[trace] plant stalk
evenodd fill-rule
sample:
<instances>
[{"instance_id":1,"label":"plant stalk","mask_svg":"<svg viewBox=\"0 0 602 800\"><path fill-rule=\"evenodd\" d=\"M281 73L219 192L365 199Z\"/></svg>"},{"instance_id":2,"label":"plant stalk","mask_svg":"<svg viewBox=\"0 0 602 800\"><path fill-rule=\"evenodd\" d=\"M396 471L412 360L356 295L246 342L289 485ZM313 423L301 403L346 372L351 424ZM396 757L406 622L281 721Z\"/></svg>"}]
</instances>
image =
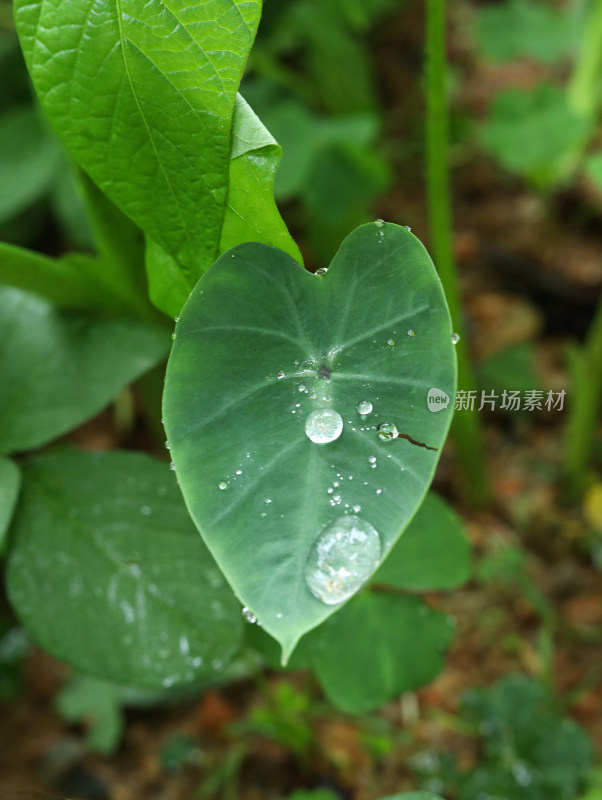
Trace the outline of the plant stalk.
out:
<instances>
[{"instance_id":1,"label":"plant stalk","mask_svg":"<svg viewBox=\"0 0 602 800\"><path fill-rule=\"evenodd\" d=\"M472 392L477 387L469 355L464 328L456 267L453 250L451 201L448 154L447 64L446 55L445 0L426 0L426 52L425 75L427 112L426 117L426 174L428 213L431 246L435 263L444 288L455 332L460 336L456 348L458 363L458 388ZM463 469L469 493L473 502L486 505L490 498L490 489L483 447L480 422L475 410L464 410L455 414L452 424L451 433L458 459Z\"/></svg>"}]
</instances>

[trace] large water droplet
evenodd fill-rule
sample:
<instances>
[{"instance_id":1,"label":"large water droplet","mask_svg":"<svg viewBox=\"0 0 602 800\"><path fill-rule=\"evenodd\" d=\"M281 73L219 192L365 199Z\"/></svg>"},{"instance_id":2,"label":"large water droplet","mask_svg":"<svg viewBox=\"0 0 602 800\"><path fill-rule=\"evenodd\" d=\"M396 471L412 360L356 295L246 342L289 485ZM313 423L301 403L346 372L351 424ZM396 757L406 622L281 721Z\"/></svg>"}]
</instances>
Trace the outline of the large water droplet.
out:
<instances>
[{"instance_id":1,"label":"large water droplet","mask_svg":"<svg viewBox=\"0 0 602 800\"><path fill-rule=\"evenodd\" d=\"M343 428L343 421L341 415L337 412L331 409L315 409L307 418L305 424L305 433L312 442L320 444L334 441L341 435Z\"/></svg>"},{"instance_id":2,"label":"large water droplet","mask_svg":"<svg viewBox=\"0 0 602 800\"><path fill-rule=\"evenodd\" d=\"M377 429L378 438L384 441L388 441L396 439L398 437L399 433L394 423L384 422L379 425Z\"/></svg>"},{"instance_id":3,"label":"large water droplet","mask_svg":"<svg viewBox=\"0 0 602 800\"><path fill-rule=\"evenodd\" d=\"M358 403L357 408L358 413L362 415L366 415L371 413L373 409L373 404L367 400L363 400Z\"/></svg>"},{"instance_id":4,"label":"large water droplet","mask_svg":"<svg viewBox=\"0 0 602 800\"><path fill-rule=\"evenodd\" d=\"M346 515L341 517L323 531L312 546L305 568L305 578L309 589L316 598L329 605L339 604L355 593L378 566L381 554L381 546L379 534L373 526L356 515Z\"/></svg>"}]
</instances>

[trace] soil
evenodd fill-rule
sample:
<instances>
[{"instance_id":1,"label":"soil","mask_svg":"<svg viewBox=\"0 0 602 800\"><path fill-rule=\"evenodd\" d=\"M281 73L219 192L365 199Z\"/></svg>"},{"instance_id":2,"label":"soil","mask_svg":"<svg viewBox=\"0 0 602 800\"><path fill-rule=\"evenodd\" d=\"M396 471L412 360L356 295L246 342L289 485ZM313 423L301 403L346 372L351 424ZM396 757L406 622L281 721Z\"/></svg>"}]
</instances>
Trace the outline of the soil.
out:
<instances>
[{"instance_id":1,"label":"soil","mask_svg":"<svg viewBox=\"0 0 602 800\"><path fill-rule=\"evenodd\" d=\"M478 745L455 723L463 690L488 684L512 672L538 677L546 669L538 643L543 619L514 584L473 580L461 590L430 596L428 602L454 616L458 632L441 675L430 685L358 720L329 709L308 675L268 673L264 687L247 680L209 691L191 701L169 707L126 711L125 733L116 754L106 758L90 753L84 741L85 727L64 723L53 706L56 693L68 676L68 669L34 648L24 665L22 690L2 706L0 733L0 800L33 800L36 792L81 800L186 800L203 797L248 800L280 799L296 788L327 788L349 800L371 800L416 787L409 760L417 751L437 749L453 752L464 767L478 761ZM452 147L455 247L471 349L476 361L486 359L512 345L527 344L533 348L536 372L543 387L571 391L565 357L566 344L584 338L602 290L602 197L582 180L544 196L500 170L486 154L461 143ZM514 414L483 413L484 441L493 487L493 503L483 511L471 505L450 444L445 447L434 485L461 513L474 548L475 564L511 545L525 552L528 576L552 607L557 620L552 659L553 683L568 712L589 732L600 759L602 748L602 582L590 555L592 531L581 502L567 502L561 484L565 413ZM408 225L428 245L420 140L422 105L420 90L422 3L415 0L371 34L371 42L385 119L385 142L393 156L399 179L374 210L374 216ZM530 85L546 72L527 61L496 68L478 61L467 35L468 4L461 4L450 29L450 56L458 76L453 113L475 120L484 115L491 92L503 85ZM272 689L286 679L313 697L307 719L313 737L307 753L297 754L275 739L241 730ZM151 437L142 429L119 433L109 410L74 434L77 445L93 449L129 446L149 449ZM165 765L165 746L185 737L190 749L185 764L171 773ZM379 752L373 741L382 731L386 743ZM404 152L395 154L394 143L405 142Z\"/></svg>"}]
</instances>

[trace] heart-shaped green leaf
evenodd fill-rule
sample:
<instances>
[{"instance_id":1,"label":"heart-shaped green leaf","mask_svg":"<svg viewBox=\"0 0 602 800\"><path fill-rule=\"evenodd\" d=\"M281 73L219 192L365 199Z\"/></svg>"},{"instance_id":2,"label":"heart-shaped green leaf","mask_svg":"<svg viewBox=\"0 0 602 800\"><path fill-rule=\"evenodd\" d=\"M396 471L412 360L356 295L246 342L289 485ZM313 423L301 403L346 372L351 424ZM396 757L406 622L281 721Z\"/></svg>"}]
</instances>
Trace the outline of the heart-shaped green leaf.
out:
<instances>
[{"instance_id":1,"label":"heart-shaped green leaf","mask_svg":"<svg viewBox=\"0 0 602 800\"><path fill-rule=\"evenodd\" d=\"M163 411L175 466L190 513L237 595L282 646L285 660L303 634L318 625L359 588L384 558L420 504L430 482L451 420L452 406L444 400L455 392L455 362L450 319L439 279L422 244L406 229L379 221L356 229L343 243L326 276L312 276L281 251L253 242L226 252L200 280L180 315L166 379ZM335 559L323 557L330 540L334 541Z\"/></svg>"}]
</instances>

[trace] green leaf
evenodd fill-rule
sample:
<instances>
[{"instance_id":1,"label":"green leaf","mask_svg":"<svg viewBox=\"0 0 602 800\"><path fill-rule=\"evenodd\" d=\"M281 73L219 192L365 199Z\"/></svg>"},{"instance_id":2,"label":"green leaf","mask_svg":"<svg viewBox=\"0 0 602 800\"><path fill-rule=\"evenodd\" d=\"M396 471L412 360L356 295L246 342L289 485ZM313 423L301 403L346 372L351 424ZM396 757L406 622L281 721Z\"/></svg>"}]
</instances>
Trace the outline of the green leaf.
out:
<instances>
[{"instance_id":1,"label":"green leaf","mask_svg":"<svg viewBox=\"0 0 602 800\"><path fill-rule=\"evenodd\" d=\"M309 274L281 251L258 244L244 244L223 255L199 282L180 315L167 373L163 405L166 428L180 484L191 515L237 595L282 646L285 660L301 636L331 615L343 600L332 579L327 583L333 591L329 604L317 599L308 589L304 570L314 543L331 525L348 514L360 514L364 532L368 522L378 534L369 531L376 563L369 557L365 580L379 561L377 536L383 558L421 502L431 480L453 411L449 404L434 414L427 409L427 395L432 386L453 397L456 371L450 320L439 279L422 244L404 228L380 222L360 227L345 240L324 278ZM328 444L315 444L304 432L309 415L331 407L342 417L343 435ZM393 422L405 437L385 442L376 435L376 425ZM364 419L357 411L358 401L372 401L374 412Z\"/></svg>"},{"instance_id":2,"label":"green leaf","mask_svg":"<svg viewBox=\"0 0 602 800\"><path fill-rule=\"evenodd\" d=\"M585 160L584 165L585 173L587 177L594 185L599 192L602 193L602 152L599 151L589 155Z\"/></svg>"},{"instance_id":3,"label":"green leaf","mask_svg":"<svg viewBox=\"0 0 602 800\"><path fill-rule=\"evenodd\" d=\"M389 796L385 798L382 798L382 800L444 800L438 795L436 795L429 792L410 792L408 793L398 794L393 796Z\"/></svg>"},{"instance_id":4,"label":"green leaf","mask_svg":"<svg viewBox=\"0 0 602 800\"><path fill-rule=\"evenodd\" d=\"M22 497L14 523L14 541L9 554L7 578L10 599L22 623L41 647L85 673L118 682L147 686L168 686L218 677L238 648L242 634L241 610L191 523L168 465L143 455L116 451L108 453L66 453L38 459L25 467Z\"/></svg>"},{"instance_id":5,"label":"green leaf","mask_svg":"<svg viewBox=\"0 0 602 800\"><path fill-rule=\"evenodd\" d=\"M0 150L2 157L0 164L0 185L2 189L0 196L0 221L5 221L25 209L31 204L47 193L56 174L60 159L61 151L57 141L44 127L37 109L31 105L3 112L0 127Z\"/></svg>"},{"instance_id":6,"label":"green leaf","mask_svg":"<svg viewBox=\"0 0 602 800\"><path fill-rule=\"evenodd\" d=\"M429 683L442 670L444 653L450 643L453 633L451 619L442 613L431 609L418 598L364 591L316 631L310 634L305 645L310 653L310 662L327 697L338 708L348 713L359 714L378 708L396 696ZM344 666L341 660L344 652Z\"/></svg>"},{"instance_id":7,"label":"green leaf","mask_svg":"<svg viewBox=\"0 0 602 800\"><path fill-rule=\"evenodd\" d=\"M409 590L426 591L450 589L463 585L470 576L470 545L463 528L461 519L441 498L431 492L427 496L403 534L372 579L374 583L382 583Z\"/></svg>"},{"instance_id":8,"label":"green leaf","mask_svg":"<svg viewBox=\"0 0 602 800\"><path fill-rule=\"evenodd\" d=\"M282 150L241 95L237 95L233 124L229 169L228 193L219 246L220 254L238 244L248 241L260 242L281 248L302 264L302 258L297 246L291 237L279 213L274 200L273 185ZM180 271L176 262L155 241L147 239L146 264L151 299L158 308L173 317L178 315L191 290L191 286Z\"/></svg>"},{"instance_id":9,"label":"green leaf","mask_svg":"<svg viewBox=\"0 0 602 800\"><path fill-rule=\"evenodd\" d=\"M81 254L69 254L59 259L54 259L15 245L0 242L0 283L34 293L49 300L59 308L68 309L107 310L122 310L126 308L120 298L104 285L101 279L104 264L94 257Z\"/></svg>"},{"instance_id":10,"label":"green leaf","mask_svg":"<svg viewBox=\"0 0 602 800\"><path fill-rule=\"evenodd\" d=\"M63 719L74 722L83 722L87 725L86 740L90 749L104 755L112 754L118 746L124 726L124 721L120 703L120 687L108 682L82 675L74 675L61 690L54 700Z\"/></svg>"},{"instance_id":11,"label":"green leaf","mask_svg":"<svg viewBox=\"0 0 602 800\"><path fill-rule=\"evenodd\" d=\"M525 176L537 184L545 185L561 179L572 164L572 157L584 143L590 131L589 122L584 118L578 116L570 109L566 93L557 86L543 83L528 91L510 89L499 92L493 100L489 118L479 134L484 146L489 149L502 166L508 170Z\"/></svg>"},{"instance_id":12,"label":"green leaf","mask_svg":"<svg viewBox=\"0 0 602 800\"><path fill-rule=\"evenodd\" d=\"M280 248L302 264L301 253L291 237L279 213L274 200L273 185L282 152L280 147L241 95L237 95L233 124L233 135L231 147L228 195L220 242L220 253L224 252L234 246L247 241L260 242Z\"/></svg>"},{"instance_id":13,"label":"green leaf","mask_svg":"<svg viewBox=\"0 0 602 800\"><path fill-rule=\"evenodd\" d=\"M15 0L15 19L28 67L41 102L70 152L111 200L176 260L192 284L216 256L227 193L231 119L241 74L256 31L261 7L259 0L213 0L192 4L179 0L143 3L138 0L121 0L93 5L87 0L59 3L49 0Z\"/></svg>"},{"instance_id":14,"label":"green leaf","mask_svg":"<svg viewBox=\"0 0 602 800\"><path fill-rule=\"evenodd\" d=\"M548 64L568 55L579 45L582 33L579 15L575 12L576 6L563 9L557 9L543 3L532 0L509 0L503 4L485 7L478 10L476 20L476 30L477 44L486 58L495 61L510 61L517 58L525 57Z\"/></svg>"},{"instance_id":15,"label":"green leaf","mask_svg":"<svg viewBox=\"0 0 602 800\"><path fill-rule=\"evenodd\" d=\"M18 497L21 481L21 476L20 471L16 463L10 459L0 456L0 555L4 552L6 537L13 513Z\"/></svg>"},{"instance_id":16,"label":"green leaf","mask_svg":"<svg viewBox=\"0 0 602 800\"><path fill-rule=\"evenodd\" d=\"M130 320L95 319L85 315L60 311L44 300L12 288L0 288L0 340L4 348L0 363L0 452L22 451L44 444L77 426L100 411L125 387L161 360L166 354L168 338L163 330Z\"/></svg>"}]
</instances>

